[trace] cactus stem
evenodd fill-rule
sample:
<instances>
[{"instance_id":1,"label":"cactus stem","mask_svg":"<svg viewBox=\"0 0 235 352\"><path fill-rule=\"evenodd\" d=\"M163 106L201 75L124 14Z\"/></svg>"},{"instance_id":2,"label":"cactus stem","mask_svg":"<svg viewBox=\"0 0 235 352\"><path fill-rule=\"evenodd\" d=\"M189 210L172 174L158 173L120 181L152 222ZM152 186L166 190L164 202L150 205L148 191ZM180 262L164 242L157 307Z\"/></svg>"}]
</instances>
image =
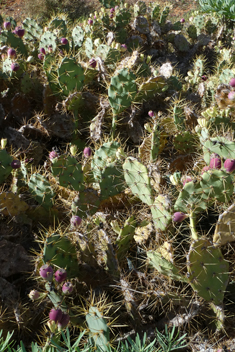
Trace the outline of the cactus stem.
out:
<instances>
[{"instance_id":1,"label":"cactus stem","mask_svg":"<svg viewBox=\"0 0 235 352\"><path fill-rule=\"evenodd\" d=\"M192 210L189 214L190 222L190 226L192 237L194 240L198 240L198 235L196 229L196 215Z\"/></svg>"}]
</instances>

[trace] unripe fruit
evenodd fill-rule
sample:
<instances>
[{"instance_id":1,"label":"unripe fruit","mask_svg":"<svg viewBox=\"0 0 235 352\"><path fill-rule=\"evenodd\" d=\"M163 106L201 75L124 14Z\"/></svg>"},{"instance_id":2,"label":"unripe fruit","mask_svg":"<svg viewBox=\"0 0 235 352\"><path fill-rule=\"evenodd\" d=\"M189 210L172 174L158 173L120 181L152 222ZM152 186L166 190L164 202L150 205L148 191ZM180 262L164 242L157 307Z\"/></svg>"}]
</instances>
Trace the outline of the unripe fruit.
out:
<instances>
[{"instance_id":1,"label":"unripe fruit","mask_svg":"<svg viewBox=\"0 0 235 352\"><path fill-rule=\"evenodd\" d=\"M6 23L5 21L3 25L4 29L10 30L11 28L11 22L7 21Z\"/></svg>"},{"instance_id":2,"label":"unripe fruit","mask_svg":"<svg viewBox=\"0 0 235 352\"><path fill-rule=\"evenodd\" d=\"M31 290L28 296L29 296L30 299L34 301L35 300L36 300L40 297L40 293L36 290Z\"/></svg>"},{"instance_id":3,"label":"unripe fruit","mask_svg":"<svg viewBox=\"0 0 235 352\"><path fill-rule=\"evenodd\" d=\"M81 224L82 220L79 216L73 215L70 221L70 222L72 226L73 227L77 227Z\"/></svg>"},{"instance_id":4,"label":"unripe fruit","mask_svg":"<svg viewBox=\"0 0 235 352\"><path fill-rule=\"evenodd\" d=\"M19 70L20 67L18 63L12 63L11 66L11 70L15 72Z\"/></svg>"},{"instance_id":5,"label":"unripe fruit","mask_svg":"<svg viewBox=\"0 0 235 352\"><path fill-rule=\"evenodd\" d=\"M224 163L224 167L226 171L230 173L234 171L235 171L235 159L226 159Z\"/></svg>"},{"instance_id":6,"label":"unripe fruit","mask_svg":"<svg viewBox=\"0 0 235 352\"><path fill-rule=\"evenodd\" d=\"M56 281L59 283L60 283L66 280L67 278L67 273L65 269L61 268L62 269L59 269L56 271L54 276Z\"/></svg>"},{"instance_id":7,"label":"unripe fruit","mask_svg":"<svg viewBox=\"0 0 235 352\"><path fill-rule=\"evenodd\" d=\"M61 311L58 307L58 309L51 309L50 313L49 314L49 319L55 322L57 322L61 321L63 314L62 309Z\"/></svg>"},{"instance_id":8,"label":"unripe fruit","mask_svg":"<svg viewBox=\"0 0 235 352\"><path fill-rule=\"evenodd\" d=\"M73 290L73 286L71 282L67 282L63 284L62 288L62 292L65 294L70 294Z\"/></svg>"},{"instance_id":9,"label":"unripe fruit","mask_svg":"<svg viewBox=\"0 0 235 352\"><path fill-rule=\"evenodd\" d=\"M62 313L62 317L61 318L58 322L58 326L59 330L62 329L67 326L70 320L70 316L66 313Z\"/></svg>"},{"instance_id":10,"label":"unripe fruit","mask_svg":"<svg viewBox=\"0 0 235 352\"><path fill-rule=\"evenodd\" d=\"M12 59L16 57L16 53L15 49L11 48L9 48L7 52L8 56L8 58L11 58Z\"/></svg>"},{"instance_id":11,"label":"unripe fruit","mask_svg":"<svg viewBox=\"0 0 235 352\"><path fill-rule=\"evenodd\" d=\"M13 169L17 169L21 167L21 162L18 160L14 160L11 162L11 166Z\"/></svg>"},{"instance_id":12,"label":"unripe fruit","mask_svg":"<svg viewBox=\"0 0 235 352\"><path fill-rule=\"evenodd\" d=\"M61 38L61 44L63 45L67 45L68 43L68 42L67 38Z\"/></svg>"},{"instance_id":13,"label":"unripe fruit","mask_svg":"<svg viewBox=\"0 0 235 352\"><path fill-rule=\"evenodd\" d=\"M86 158L88 158L92 155L92 151L90 147L85 147L83 153Z\"/></svg>"},{"instance_id":14,"label":"unripe fruit","mask_svg":"<svg viewBox=\"0 0 235 352\"><path fill-rule=\"evenodd\" d=\"M53 277L53 268L50 266L46 264L42 266L41 266L39 270L39 275L44 279L48 281L51 281Z\"/></svg>"},{"instance_id":15,"label":"unripe fruit","mask_svg":"<svg viewBox=\"0 0 235 352\"><path fill-rule=\"evenodd\" d=\"M235 87L235 78L232 78L229 83L229 84L231 87Z\"/></svg>"},{"instance_id":16,"label":"unripe fruit","mask_svg":"<svg viewBox=\"0 0 235 352\"><path fill-rule=\"evenodd\" d=\"M93 58L89 60L89 66L93 68L95 68L97 64L96 60Z\"/></svg>"},{"instance_id":17,"label":"unripe fruit","mask_svg":"<svg viewBox=\"0 0 235 352\"><path fill-rule=\"evenodd\" d=\"M221 159L217 157L213 158L210 160L209 168L212 169L220 169L221 167Z\"/></svg>"},{"instance_id":18,"label":"unripe fruit","mask_svg":"<svg viewBox=\"0 0 235 352\"><path fill-rule=\"evenodd\" d=\"M177 212L173 214L173 221L176 222L182 222L187 216L185 213L181 212Z\"/></svg>"}]
</instances>

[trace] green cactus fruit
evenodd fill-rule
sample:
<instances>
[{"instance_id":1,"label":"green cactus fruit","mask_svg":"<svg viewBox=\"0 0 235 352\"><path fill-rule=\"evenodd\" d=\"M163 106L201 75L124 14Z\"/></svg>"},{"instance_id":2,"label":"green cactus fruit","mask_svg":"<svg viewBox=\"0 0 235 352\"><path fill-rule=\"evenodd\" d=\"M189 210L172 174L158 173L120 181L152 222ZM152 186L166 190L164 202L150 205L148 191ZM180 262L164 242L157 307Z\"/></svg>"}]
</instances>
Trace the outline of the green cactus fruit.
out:
<instances>
[{"instance_id":1,"label":"green cactus fruit","mask_svg":"<svg viewBox=\"0 0 235 352\"><path fill-rule=\"evenodd\" d=\"M50 184L46 178L44 176L37 173L33 173L35 174L32 174L29 180L28 185L30 192L35 198L38 203L48 210L53 206L53 199L55 195L52 189Z\"/></svg>"},{"instance_id":2,"label":"green cactus fruit","mask_svg":"<svg viewBox=\"0 0 235 352\"><path fill-rule=\"evenodd\" d=\"M210 241L206 239L200 238L199 240L195 240L191 245L187 258L188 278L191 286L197 292L199 296L203 298L207 301L212 302L216 305L222 304L229 277L229 263L226 261L224 259L220 249L215 247Z\"/></svg>"},{"instance_id":3,"label":"green cactus fruit","mask_svg":"<svg viewBox=\"0 0 235 352\"><path fill-rule=\"evenodd\" d=\"M82 165L77 162L76 158L68 156L62 155L57 158L53 159L52 162L51 170L54 177L58 177L59 183L60 185L64 187L71 188L77 191L82 191L85 187L83 183L83 178Z\"/></svg>"},{"instance_id":4,"label":"green cactus fruit","mask_svg":"<svg viewBox=\"0 0 235 352\"><path fill-rule=\"evenodd\" d=\"M86 320L89 330L89 336L91 337L96 348L98 348L103 351L107 351L110 349L109 336L109 329L107 324L102 314L97 307L91 306L89 309L88 313L86 315Z\"/></svg>"},{"instance_id":5,"label":"green cactus fruit","mask_svg":"<svg viewBox=\"0 0 235 352\"><path fill-rule=\"evenodd\" d=\"M135 82L136 78L134 74L128 69L125 68L118 71L116 75L111 78L110 85L108 89L108 93L109 101L113 111L113 115L117 115L131 105L132 101L133 102L137 92L137 87Z\"/></svg>"},{"instance_id":6,"label":"green cactus fruit","mask_svg":"<svg viewBox=\"0 0 235 352\"><path fill-rule=\"evenodd\" d=\"M3 192L1 193L0 194L0 204L1 214L5 216L11 216L11 217L19 215L19 214L24 212L29 208L28 204L24 201L20 199L19 195L15 194L11 192Z\"/></svg>"},{"instance_id":7,"label":"green cactus fruit","mask_svg":"<svg viewBox=\"0 0 235 352\"><path fill-rule=\"evenodd\" d=\"M0 184L2 184L7 178L11 173L11 172L13 169L11 165L11 163L13 160L13 158L9 155L5 149L1 149L3 150L0 150Z\"/></svg>"},{"instance_id":8,"label":"green cactus fruit","mask_svg":"<svg viewBox=\"0 0 235 352\"><path fill-rule=\"evenodd\" d=\"M52 234L45 239L43 252L43 256L42 258L44 263L48 262L62 268L66 269L68 279L73 278L78 276L78 272L79 268L78 269L77 253L75 245L68 239L65 235L61 236L56 233Z\"/></svg>"},{"instance_id":9,"label":"green cactus fruit","mask_svg":"<svg viewBox=\"0 0 235 352\"><path fill-rule=\"evenodd\" d=\"M215 233L214 231L213 241L214 245L219 246L217 245L221 246L231 242L235 241L235 215L234 217L235 209L235 204L233 204L220 215L216 224Z\"/></svg>"},{"instance_id":10,"label":"green cactus fruit","mask_svg":"<svg viewBox=\"0 0 235 352\"><path fill-rule=\"evenodd\" d=\"M68 96L71 92L72 94L75 90L79 90L83 87L84 77L84 71L81 65L73 58L69 58L65 57L62 61L58 69L58 77L59 83L63 91L64 95Z\"/></svg>"},{"instance_id":11,"label":"green cactus fruit","mask_svg":"<svg viewBox=\"0 0 235 352\"><path fill-rule=\"evenodd\" d=\"M171 278L178 281L184 282L188 283L188 279L181 274L180 275L180 270L172 263L166 259L157 251L147 251L147 255L149 262L159 273L163 275Z\"/></svg>"},{"instance_id":12,"label":"green cactus fruit","mask_svg":"<svg viewBox=\"0 0 235 352\"><path fill-rule=\"evenodd\" d=\"M152 205L154 201L153 193L150 184L150 177L149 179L147 168L136 159L132 157L128 157L123 165L125 181L130 188L133 194L141 199L145 204Z\"/></svg>"}]
</instances>

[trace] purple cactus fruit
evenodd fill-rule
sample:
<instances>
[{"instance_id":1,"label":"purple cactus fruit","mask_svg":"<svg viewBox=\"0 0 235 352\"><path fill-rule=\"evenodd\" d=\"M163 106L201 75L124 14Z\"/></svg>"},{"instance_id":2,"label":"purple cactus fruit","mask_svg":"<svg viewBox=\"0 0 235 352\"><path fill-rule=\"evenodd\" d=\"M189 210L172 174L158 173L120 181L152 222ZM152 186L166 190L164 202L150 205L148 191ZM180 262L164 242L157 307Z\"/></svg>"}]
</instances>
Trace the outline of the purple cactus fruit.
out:
<instances>
[{"instance_id":1,"label":"purple cactus fruit","mask_svg":"<svg viewBox=\"0 0 235 352\"><path fill-rule=\"evenodd\" d=\"M183 19L182 17L180 20L180 23L184 23L185 21L184 17Z\"/></svg>"},{"instance_id":2,"label":"purple cactus fruit","mask_svg":"<svg viewBox=\"0 0 235 352\"><path fill-rule=\"evenodd\" d=\"M20 67L18 63L12 63L11 66L11 70L15 72L19 70Z\"/></svg>"},{"instance_id":3,"label":"purple cactus fruit","mask_svg":"<svg viewBox=\"0 0 235 352\"><path fill-rule=\"evenodd\" d=\"M123 52L127 51L127 45L125 44L121 44L120 48L121 52Z\"/></svg>"},{"instance_id":4,"label":"purple cactus fruit","mask_svg":"<svg viewBox=\"0 0 235 352\"><path fill-rule=\"evenodd\" d=\"M193 181L193 179L189 176L185 176L181 178L183 179L181 180L183 184L184 187L186 183Z\"/></svg>"},{"instance_id":5,"label":"purple cactus fruit","mask_svg":"<svg viewBox=\"0 0 235 352\"><path fill-rule=\"evenodd\" d=\"M11 48L9 48L7 52L8 56L8 58L14 59L16 57L16 53L15 49Z\"/></svg>"},{"instance_id":6,"label":"purple cactus fruit","mask_svg":"<svg viewBox=\"0 0 235 352\"><path fill-rule=\"evenodd\" d=\"M49 314L49 319L57 323L57 322L61 321L63 314L62 310L58 308L59 309L51 309L50 313Z\"/></svg>"},{"instance_id":7,"label":"purple cactus fruit","mask_svg":"<svg viewBox=\"0 0 235 352\"><path fill-rule=\"evenodd\" d=\"M38 58L39 60L43 60L44 58L44 56L41 52L39 55L38 53Z\"/></svg>"},{"instance_id":8,"label":"purple cactus fruit","mask_svg":"<svg viewBox=\"0 0 235 352\"><path fill-rule=\"evenodd\" d=\"M115 11L114 7L113 9L112 7L110 10L110 13L114 13Z\"/></svg>"},{"instance_id":9,"label":"purple cactus fruit","mask_svg":"<svg viewBox=\"0 0 235 352\"><path fill-rule=\"evenodd\" d=\"M67 276L67 273L65 269L61 268L62 269L58 269L55 273L54 276L56 281L59 283L60 283L66 280Z\"/></svg>"},{"instance_id":10,"label":"purple cactus fruit","mask_svg":"<svg viewBox=\"0 0 235 352\"><path fill-rule=\"evenodd\" d=\"M210 167L208 166L204 166L201 171L201 175L203 175L203 173L209 171L210 169Z\"/></svg>"},{"instance_id":11,"label":"purple cactus fruit","mask_svg":"<svg viewBox=\"0 0 235 352\"><path fill-rule=\"evenodd\" d=\"M230 173L234 171L235 171L235 159L226 159L224 163L224 167L227 172Z\"/></svg>"},{"instance_id":12,"label":"purple cactus fruit","mask_svg":"<svg viewBox=\"0 0 235 352\"><path fill-rule=\"evenodd\" d=\"M61 42L62 45L67 45L68 43L68 39L66 38L61 38L60 42Z\"/></svg>"},{"instance_id":13,"label":"purple cactus fruit","mask_svg":"<svg viewBox=\"0 0 235 352\"><path fill-rule=\"evenodd\" d=\"M94 18L95 21L97 18L97 16L95 14L93 18Z\"/></svg>"},{"instance_id":14,"label":"purple cactus fruit","mask_svg":"<svg viewBox=\"0 0 235 352\"><path fill-rule=\"evenodd\" d=\"M68 324L70 320L70 318L69 314L65 313L62 313L62 317L61 318L58 322L58 326L59 330L65 328Z\"/></svg>"},{"instance_id":15,"label":"purple cactus fruit","mask_svg":"<svg viewBox=\"0 0 235 352\"><path fill-rule=\"evenodd\" d=\"M91 25L93 25L93 21L90 17L88 20L88 24Z\"/></svg>"},{"instance_id":16,"label":"purple cactus fruit","mask_svg":"<svg viewBox=\"0 0 235 352\"><path fill-rule=\"evenodd\" d=\"M45 48L40 48L40 53L46 55L46 53Z\"/></svg>"},{"instance_id":17,"label":"purple cactus fruit","mask_svg":"<svg viewBox=\"0 0 235 352\"><path fill-rule=\"evenodd\" d=\"M11 162L11 166L13 169L17 169L21 167L21 162L18 160L14 160Z\"/></svg>"},{"instance_id":18,"label":"purple cactus fruit","mask_svg":"<svg viewBox=\"0 0 235 352\"><path fill-rule=\"evenodd\" d=\"M215 157L210 160L209 168L212 169L220 169L221 167L221 159L217 157Z\"/></svg>"},{"instance_id":19,"label":"purple cactus fruit","mask_svg":"<svg viewBox=\"0 0 235 352\"><path fill-rule=\"evenodd\" d=\"M155 114L151 109L148 113L149 117L154 117L155 115Z\"/></svg>"},{"instance_id":20,"label":"purple cactus fruit","mask_svg":"<svg viewBox=\"0 0 235 352\"><path fill-rule=\"evenodd\" d=\"M3 23L3 25L4 29L9 30L11 29L11 22L7 21Z\"/></svg>"},{"instance_id":21,"label":"purple cactus fruit","mask_svg":"<svg viewBox=\"0 0 235 352\"><path fill-rule=\"evenodd\" d=\"M110 13L109 18L113 19L112 18L114 17L113 13Z\"/></svg>"},{"instance_id":22,"label":"purple cactus fruit","mask_svg":"<svg viewBox=\"0 0 235 352\"><path fill-rule=\"evenodd\" d=\"M232 78L229 83L229 84L231 87L235 87L235 78Z\"/></svg>"},{"instance_id":23,"label":"purple cactus fruit","mask_svg":"<svg viewBox=\"0 0 235 352\"><path fill-rule=\"evenodd\" d=\"M89 66L93 68L95 68L97 64L96 60L93 58L89 60Z\"/></svg>"},{"instance_id":24,"label":"purple cactus fruit","mask_svg":"<svg viewBox=\"0 0 235 352\"><path fill-rule=\"evenodd\" d=\"M41 266L39 271L39 275L44 279L48 281L51 281L53 277L53 268L50 266L46 264L42 266Z\"/></svg>"},{"instance_id":25,"label":"purple cactus fruit","mask_svg":"<svg viewBox=\"0 0 235 352\"><path fill-rule=\"evenodd\" d=\"M22 28L18 26L17 26L14 31L14 32L18 37L22 38L24 36L25 32L26 31Z\"/></svg>"},{"instance_id":26,"label":"purple cactus fruit","mask_svg":"<svg viewBox=\"0 0 235 352\"><path fill-rule=\"evenodd\" d=\"M228 95L228 99L233 100L231 101L235 101L235 91L230 91Z\"/></svg>"},{"instance_id":27,"label":"purple cactus fruit","mask_svg":"<svg viewBox=\"0 0 235 352\"><path fill-rule=\"evenodd\" d=\"M35 300L36 300L40 297L40 293L36 290L31 290L29 294L28 295L30 299L34 301Z\"/></svg>"},{"instance_id":28,"label":"purple cactus fruit","mask_svg":"<svg viewBox=\"0 0 235 352\"><path fill-rule=\"evenodd\" d=\"M173 214L173 221L176 222L182 222L187 216L185 213L181 212L177 212Z\"/></svg>"},{"instance_id":29,"label":"purple cactus fruit","mask_svg":"<svg viewBox=\"0 0 235 352\"><path fill-rule=\"evenodd\" d=\"M63 284L62 288L62 292L65 294L70 294L73 290L73 286L71 282L67 282Z\"/></svg>"},{"instance_id":30,"label":"purple cactus fruit","mask_svg":"<svg viewBox=\"0 0 235 352\"><path fill-rule=\"evenodd\" d=\"M201 78L204 82L205 81L208 79L207 76L203 75L202 74Z\"/></svg>"},{"instance_id":31,"label":"purple cactus fruit","mask_svg":"<svg viewBox=\"0 0 235 352\"><path fill-rule=\"evenodd\" d=\"M88 158L92 155L92 151L90 147L85 147L83 151L83 153L86 158Z\"/></svg>"},{"instance_id":32,"label":"purple cactus fruit","mask_svg":"<svg viewBox=\"0 0 235 352\"><path fill-rule=\"evenodd\" d=\"M79 226L80 226L80 225L82 221L82 220L79 216L73 215L70 220L70 225L71 223L72 227L76 227L75 228Z\"/></svg>"},{"instance_id":33,"label":"purple cactus fruit","mask_svg":"<svg viewBox=\"0 0 235 352\"><path fill-rule=\"evenodd\" d=\"M54 151L51 151L49 154L49 159L52 160L58 157L58 153Z\"/></svg>"}]
</instances>

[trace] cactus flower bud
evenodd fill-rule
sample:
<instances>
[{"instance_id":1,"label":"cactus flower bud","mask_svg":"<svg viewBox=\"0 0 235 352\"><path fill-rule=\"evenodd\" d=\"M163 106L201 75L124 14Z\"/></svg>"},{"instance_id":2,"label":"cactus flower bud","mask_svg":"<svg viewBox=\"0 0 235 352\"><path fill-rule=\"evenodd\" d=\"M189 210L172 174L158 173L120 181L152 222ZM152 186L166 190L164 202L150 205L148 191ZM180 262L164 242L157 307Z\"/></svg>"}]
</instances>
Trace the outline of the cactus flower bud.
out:
<instances>
[{"instance_id":1,"label":"cactus flower bud","mask_svg":"<svg viewBox=\"0 0 235 352\"><path fill-rule=\"evenodd\" d=\"M235 78L232 78L229 83L229 84L231 87L235 87Z\"/></svg>"},{"instance_id":2,"label":"cactus flower bud","mask_svg":"<svg viewBox=\"0 0 235 352\"><path fill-rule=\"evenodd\" d=\"M68 43L68 39L66 38L61 38L61 41L60 41L62 45L67 45Z\"/></svg>"},{"instance_id":3,"label":"cactus flower bud","mask_svg":"<svg viewBox=\"0 0 235 352\"><path fill-rule=\"evenodd\" d=\"M235 171L235 159L226 159L224 163L224 167L227 172L230 173L234 171Z\"/></svg>"},{"instance_id":4,"label":"cactus flower bud","mask_svg":"<svg viewBox=\"0 0 235 352\"><path fill-rule=\"evenodd\" d=\"M67 282L63 284L62 288L62 292L65 294L70 294L73 290L73 286L71 282Z\"/></svg>"},{"instance_id":5,"label":"cactus flower bud","mask_svg":"<svg viewBox=\"0 0 235 352\"><path fill-rule=\"evenodd\" d=\"M18 160L14 160L11 162L11 166L13 169L17 169L21 167L21 162Z\"/></svg>"},{"instance_id":6,"label":"cactus flower bud","mask_svg":"<svg viewBox=\"0 0 235 352\"><path fill-rule=\"evenodd\" d=\"M210 160L209 168L212 169L220 169L221 167L221 159L217 157L213 158Z\"/></svg>"},{"instance_id":7,"label":"cactus flower bud","mask_svg":"<svg viewBox=\"0 0 235 352\"><path fill-rule=\"evenodd\" d=\"M79 216L73 215L70 220L71 226L76 228L77 227L81 224L82 220Z\"/></svg>"},{"instance_id":8,"label":"cactus flower bud","mask_svg":"<svg viewBox=\"0 0 235 352\"><path fill-rule=\"evenodd\" d=\"M70 320L70 318L69 314L65 313L62 313L62 317L61 318L58 322L58 326L59 330L60 330L66 327L68 324Z\"/></svg>"},{"instance_id":9,"label":"cactus flower bud","mask_svg":"<svg viewBox=\"0 0 235 352\"><path fill-rule=\"evenodd\" d=\"M86 158L88 158L92 155L92 151L90 147L85 147L83 151L83 153Z\"/></svg>"},{"instance_id":10,"label":"cactus flower bud","mask_svg":"<svg viewBox=\"0 0 235 352\"><path fill-rule=\"evenodd\" d=\"M29 297L32 301L36 300L40 298L40 293L36 290L31 290L28 296L29 296Z\"/></svg>"},{"instance_id":11,"label":"cactus flower bud","mask_svg":"<svg viewBox=\"0 0 235 352\"><path fill-rule=\"evenodd\" d=\"M3 25L4 29L9 30L11 29L11 22L7 21L3 23Z\"/></svg>"},{"instance_id":12,"label":"cactus flower bud","mask_svg":"<svg viewBox=\"0 0 235 352\"><path fill-rule=\"evenodd\" d=\"M11 48L9 48L7 52L8 56L8 58L14 59L16 57L16 53L15 49Z\"/></svg>"},{"instance_id":13,"label":"cactus flower bud","mask_svg":"<svg viewBox=\"0 0 235 352\"><path fill-rule=\"evenodd\" d=\"M181 212L177 212L173 214L173 221L176 222L182 222L187 216L185 213Z\"/></svg>"},{"instance_id":14,"label":"cactus flower bud","mask_svg":"<svg viewBox=\"0 0 235 352\"><path fill-rule=\"evenodd\" d=\"M63 315L63 314L62 310L58 308L59 309L51 309L50 313L49 314L49 319L57 323L58 322L60 321Z\"/></svg>"},{"instance_id":15,"label":"cactus flower bud","mask_svg":"<svg viewBox=\"0 0 235 352\"><path fill-rule=\"evenodd\" d=\"M12 63L11 66L11 70L15 72L19 70L20 67L18 63Z\"/></svg>"},{"instance_id":16,"label":"cactus flower bud","mask_svg":"<svg viewBox=\"0 0 235 352\"><path fill-rule=\"evenodd\" d=\"M56 271L54 276L56 281L59 283L60 283L66 280L67 276L67 273L65 269L61 268L62 269L59 269Z\"/></svg>"},{"instance_id":17,"label":"cactus flower bud","mask_svg":"<svg viewBox=\"0 0 235 352\"><path fill-rule=\"evenodd\" d=\"M41 266L39 271L39 275L44 279L48 281L51 281L53 277L53 268L50 266L46 264L42 266Z\"/></svg>"}]
</instances>

